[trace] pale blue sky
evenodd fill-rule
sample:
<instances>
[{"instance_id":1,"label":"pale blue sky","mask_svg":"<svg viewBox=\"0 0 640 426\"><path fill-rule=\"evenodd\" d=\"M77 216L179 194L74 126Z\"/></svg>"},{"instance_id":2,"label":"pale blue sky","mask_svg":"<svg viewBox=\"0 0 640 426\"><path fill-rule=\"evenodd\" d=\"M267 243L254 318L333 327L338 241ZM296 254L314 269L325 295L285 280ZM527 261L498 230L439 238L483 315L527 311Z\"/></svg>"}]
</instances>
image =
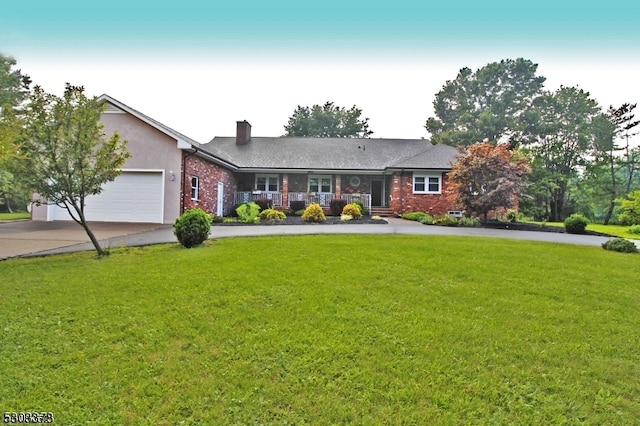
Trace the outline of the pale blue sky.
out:
<instances>
[{"instance_id":1,"label":"pale blue sky","mask_svg":"<svg viewBox=\"0 0 640 426\"><path fill-rule=\"evenodd\" d=\"M232 135L236 120L246 119L252 123L254 135L281 135L288 117L298 104L309 105L330 100L347 107L357 105L369 119L375 137L428 137L423 123L432 113L434 94L463 67L477 68L496 60L523 57L539 64L539 74L547 77L547 89L576 85L590 92L603 105L640 101L639 3L633 2L540 1L536 2L494 1L429 2L397 0L393 2L357 1L182 1L159 7L160 2L114 0L102 3L39 0L26 3L10 2L2 6L0 17L0 52L16 57L19 67L47 90L60 93L66 81L85 86L90 95L106 93L202 142L216 135Z\"/></svg>"}]
</instances>

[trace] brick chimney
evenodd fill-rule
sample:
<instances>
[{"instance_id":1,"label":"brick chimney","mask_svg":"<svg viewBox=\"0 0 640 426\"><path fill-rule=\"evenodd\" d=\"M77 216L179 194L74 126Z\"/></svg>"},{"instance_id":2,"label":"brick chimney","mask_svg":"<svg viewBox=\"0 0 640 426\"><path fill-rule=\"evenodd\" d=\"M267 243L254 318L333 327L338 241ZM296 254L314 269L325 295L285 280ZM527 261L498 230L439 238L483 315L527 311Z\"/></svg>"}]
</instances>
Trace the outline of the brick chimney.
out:
<instances>
[{"instance_id":1,"label":"brick chimney","mask_svg":"<svg viewBox=\"0 0 640 426\"><path fill-rule=\"evenodd\" d=\"M237 145L244 145L250 142L251 138L251 125L245 120L241 121L237 121L237 125L236 142Z\"/></svg>"}]
</instances>

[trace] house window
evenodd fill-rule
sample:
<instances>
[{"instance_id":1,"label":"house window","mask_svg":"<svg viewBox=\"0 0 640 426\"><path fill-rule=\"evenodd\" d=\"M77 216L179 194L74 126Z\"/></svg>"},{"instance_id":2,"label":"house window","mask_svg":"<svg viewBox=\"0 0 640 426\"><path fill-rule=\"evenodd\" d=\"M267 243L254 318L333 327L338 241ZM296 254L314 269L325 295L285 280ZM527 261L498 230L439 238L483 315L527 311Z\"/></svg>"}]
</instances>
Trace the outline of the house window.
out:
<instances>
[{"instance_id":1,"label":"house window","mask_svg":"<svg viewBox=\"0 0 640 426\"><path fill-rule=\"evenodd\" d=\"M256 175L256 184L255 186L257 190L268 192L279 192L279 180L278 175Z\"/></svg>"},{"instance_id":2,"label":"house window","mask_svg":"<svg viewBox=\"0 0 640 426\"><path fill-rule=\"evenodd\" d=\"M308 182L308 192L325 193L332 193L332 180L331 176L325 175L326 176L317 175L319 176L310 175Z\"/></svg>"},{"instance_id":3,"label":"house window","mask_svg":"<svg viewBox=\"0 0 640 426\"><path fill-rule=\"evenodd\" d=\"M198 199L199 191L199 179L197 176L193 176L192 178L191 176L191 198L192 200L196 200Z\"/></svg>"},{"instance_id":4,"label":"house window","mask_svg":"<svg viewBox=\"0 0 640 426\"><path fill-rule=\"evenodd\" d=\"M432 194L441 194L441 175L426 175L414 174L413 179L413 193Z\"/></svg>"}]
</instances>

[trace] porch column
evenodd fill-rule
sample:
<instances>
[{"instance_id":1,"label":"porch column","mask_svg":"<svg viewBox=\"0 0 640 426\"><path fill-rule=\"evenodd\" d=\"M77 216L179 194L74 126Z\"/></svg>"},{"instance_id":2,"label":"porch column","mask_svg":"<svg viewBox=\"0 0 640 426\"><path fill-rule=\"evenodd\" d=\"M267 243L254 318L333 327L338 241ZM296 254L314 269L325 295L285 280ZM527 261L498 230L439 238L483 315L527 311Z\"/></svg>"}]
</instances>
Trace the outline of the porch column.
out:
<instances>
[{"instance_id":1,"label":"porch column","mask_svg":"<svg viewBox=\"0 0 640 426\"><path fill-rule=\"evenodd\" d=\"M394 215L399 215L403 213L403 203L404 205L403 197L404 195L402 189L402 172L394 172L392 176L391 190L390 193L389 206L392 210Z\"/></svg>"},{"instance_id":2,"label":"porch column","mask_svg":"<svg viewBox=\"0 0 640 426\"><path fill-rule=\"evenodd\" d=\"M282 177L282 186L281 190L282 194L282 205L283 209L288 207L288 174L283 174Z\"/></svg>"},{"instance_id":3,"label":"porch column","mask_svg":"<svg viewBox=\"0 0 640 426\"><path fill-rule=\"evenodd\" d=\"M341 175L336 175L335 178L335 195L337 199L341 198Z\"/></svg>"}]
</instances>

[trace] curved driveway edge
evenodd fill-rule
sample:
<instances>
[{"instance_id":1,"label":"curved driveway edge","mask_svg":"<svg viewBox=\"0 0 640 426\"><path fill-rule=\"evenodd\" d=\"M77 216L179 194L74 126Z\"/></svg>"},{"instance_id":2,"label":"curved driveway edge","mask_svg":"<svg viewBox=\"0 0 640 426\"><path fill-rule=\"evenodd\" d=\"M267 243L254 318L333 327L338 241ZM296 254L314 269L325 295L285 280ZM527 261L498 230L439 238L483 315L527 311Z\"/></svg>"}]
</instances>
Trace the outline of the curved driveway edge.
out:
<instances>
[{"instance_id":1,"label":"curved driveway edge","mask_svg":"<svg viewBox=\"0 0 640 426\"><path fill-rule=\"evenodd\" d=\"M210 239L233 237L242 237L276 235L343 234L380 234L443 235L502 238L591 246L599 246L610 238L598 236L543 232L457 227L431 226L395 218L386 218L388 225L370 225L366 224L350 225L346 224L330 225L212 226ZM73 222L39 222L26 221L9 227L6 223L0 223L0 261L12 257L42 256L52 254L82 251L89 251L94 249L83 229ZM91 225L104 249L127 246L141 246L177 242L171 225L123 223L95 223Z\"/></svg>"}]
</instances>

